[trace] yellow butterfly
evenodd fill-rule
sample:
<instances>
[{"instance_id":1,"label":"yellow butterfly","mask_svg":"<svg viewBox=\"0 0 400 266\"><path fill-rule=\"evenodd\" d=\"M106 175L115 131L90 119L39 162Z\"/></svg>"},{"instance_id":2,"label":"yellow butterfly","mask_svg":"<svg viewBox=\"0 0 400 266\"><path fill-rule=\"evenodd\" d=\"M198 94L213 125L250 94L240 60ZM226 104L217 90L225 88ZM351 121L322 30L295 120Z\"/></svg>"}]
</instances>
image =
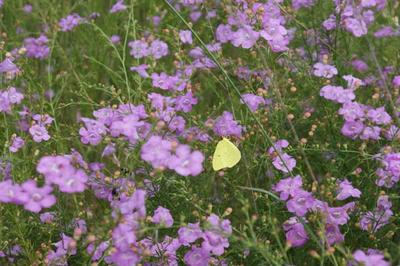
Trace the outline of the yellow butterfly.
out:
<instances>
[{"instance_id":1,"label":"yellow butterfly","mask_svg":"<svg viewBox=\"0 0 400 266\"><path fill-rule=\"evenodd\" d=\"M240 151L232 142L225 138L224 138L220 141L219 141L216 147L213 157L212 164L214 171L217 171L224 168L231 168L237 164L240 161L241 157L241 153Z\"/></svg>"}]
</instances>

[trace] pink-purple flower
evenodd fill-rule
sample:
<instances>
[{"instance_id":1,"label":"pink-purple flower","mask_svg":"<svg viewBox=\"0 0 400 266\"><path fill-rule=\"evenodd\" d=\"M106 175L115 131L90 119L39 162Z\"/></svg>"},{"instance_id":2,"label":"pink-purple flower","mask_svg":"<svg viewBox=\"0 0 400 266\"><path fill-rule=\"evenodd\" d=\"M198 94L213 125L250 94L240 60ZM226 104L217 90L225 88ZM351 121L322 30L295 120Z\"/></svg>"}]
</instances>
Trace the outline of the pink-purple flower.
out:
<instances>
[{"instance_id":1,"label":"pink-purple flower","mask_svg":"<svg viewBox=\"0 0 400 266\"><path fill-rule=\"evenodd\" d=\"M21 185L22 189L22 193L26 194L26 198L23 203L25 209L36 213L40 212L44 208L48 208L52 206L56 203L56 199L54 195L51 194L52 190L51 186L46 185L42 187L37 187L36 181L28 180Z\"/></svg>"},{"instance_id":2,"label":"pink-purple flower","mask_svg":"<svg viewBox=\"0 0 400 266\"><path fill-rule=\"evenodd\" d=\"M19 150L25 145L25 142L21 137L17 136L13 136L11 140L11 144L9 148L10 152L16 153Z\"/></svg>"},{"instance_id":3,"label":"pink-purple flower","mask_svg":"<svg viewBox=\"0 0 400 266\"><path fill-rule=\"evenodd\" d=\"M289 211L295 214L300 217L305 215L308 211L310 209L314 206L314 202L315 200L311 193L303 190L302 189L298 189L298 190L294 192L294 194L293 198L289 199L286 204L288 211Z\"/></svg>"},{"instance_id":4,"label":"pink-purple flower","mask_svg":"<svg viewBox=\"0 0 400 266\"><path fill-rule=\"evenodd\" d=\"M63 18L59 21L59 25L61 29L61 31L66 32L73 30L76 27L80 24L81 24L83 20L78 14L74 13L75 14L71 14L64 18Z\"/></svg>"},{"instance_id":5,"label":"pink-purple flower","mask_svg":"<svg viewBox=\"0 0 400 266\"><path fill-rule=\"evenodd\" d=\"M339 183L339 187L337 191L337 194L336 199L340 200L344 200L350 197L354 197L359 198L361 195L361 191L356 188L353 187L351 182L350 182L346 179Z\"/></svg>"},{"instance_id":6,"label":"pink-purple flower","mask_svg":"<svg viewBox=\"0 0 400 266\"><path fill-rule=\"evenodd\" d=\"M179 33L179 35L181 42L187 44L191 44L193 43L192 32L189 30L181 30Z\"/></svg>"},{"instance_id":7,"label":"pink-purple flower","mask_svg":"<svg viewBox=\"0 0 400 266\"><path fill-rule=\"evenodd\" d=\"M124 3L124 0L117 0L117 2L113 5L109 11L109 13L115 13L123 11L127 9L127 7Z\"/></svg>"},{"instance_id":8,"label":"pink-purple flower","mask_svg":"<svg viewBox=\"0 0 400 266\"><path fill-rule=\"evenodd\" d=\"M260 36L259 32L255 31L254 31L252 27L248 25L243 25L239 30L234 33L233 34L232 39L231 41L234 46L243 48L248 49L254 46L259 38Z\"/></svg>"},{"instance_id":9,"label":"pink-purple flower","mask_svg":"<svg viewBox=\"0 0 400 266\"><path fill-rule=\"evenodd\" d=\"M162 226L166 226L164 227L168 228L172 226L174 221L171 214L169 210L163 207L159 206L155 211L153 216L152 218L152 222L156 224L160 224Z\"/></svg>"},{"instance_id":10,"label":"pink-purple flower","mask_svg":"<svg viewBox=\"0 0 400 266\"><path fill-rule=\"evenodd\" d=\"M353 259L361 265L368 266L388 266L391 264L385 260L383 255L378 253L379 254L366 254L364 251L360 250L356 250L353 254Z\"/></svg>"},{"instance_id":11,"label":"pink-purple flower","mask_svg":"<svg viewBox=\"0 0 400 266\"><path fill-rule=\"evenodd\" d=\"M314 67L313 73L315 76L320 77L324 77L329 79L338 74L338 73L337 69L333 66L327 64L321 63L317 62L319 63L314 64L313 69Z\"/></svg>"},{"instance_id":12,"label":"pink-purple flower","mask_svg":"<svg viewBox=\"0 0 400 266\"><path fill-rule=\"evenodd\" d=\"M49 135L47 130L45 126L37 124L35 124L29 128L29 132L31 135L34 141L40 143L38 142L47 141L50 139L50 135Z\"/></svg>"}]
</instances>

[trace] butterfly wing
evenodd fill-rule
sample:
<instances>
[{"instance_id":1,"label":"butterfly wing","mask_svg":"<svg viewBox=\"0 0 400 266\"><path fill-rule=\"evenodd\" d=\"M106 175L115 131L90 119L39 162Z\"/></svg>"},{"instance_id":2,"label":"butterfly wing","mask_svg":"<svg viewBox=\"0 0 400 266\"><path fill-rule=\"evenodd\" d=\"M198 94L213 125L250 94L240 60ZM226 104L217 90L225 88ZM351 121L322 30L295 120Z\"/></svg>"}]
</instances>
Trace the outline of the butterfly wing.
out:
<instances>
[{"instance_id":1,"label":"butterfly wing","mask_svg":"<svg viewBox=\"0 0 400 266\"><path fill-rule=\"evenodd\" d=\"M219 141L217 145L213 156L212 165L214 171L217 171L223 168L224 168L224 162L223 158L224 154L223 143L222 141Z\"/></svg>"},{"instance_id":2,"label":"butterfly wing","mask_svg":"<svg viewBox=\"0 0 400 266\"><path fill-rule=\"evenodd\" d=\"M241 158L241 154L239 150L232 142L225 138L222 139L222 140L217 143L216 149L214 153L212 164L214 171L217 171L224 168L230 168L234 166L239 162Z\"/></svg>"}]
</instances>

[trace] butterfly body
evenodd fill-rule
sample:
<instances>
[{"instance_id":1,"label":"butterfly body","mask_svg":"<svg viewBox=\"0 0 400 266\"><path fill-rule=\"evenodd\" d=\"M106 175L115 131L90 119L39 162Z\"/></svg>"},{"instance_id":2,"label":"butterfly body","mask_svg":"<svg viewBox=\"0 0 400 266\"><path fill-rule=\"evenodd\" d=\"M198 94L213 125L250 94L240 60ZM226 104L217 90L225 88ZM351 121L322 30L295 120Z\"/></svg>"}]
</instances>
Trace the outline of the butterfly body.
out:
<instances>
[{"instance_id":1,"label":"butterfly body","mask_svg":"<svg viewBox=\"0 0 400 266\"><path fill-rule=\"evenodd\" d=\"M231 168L237 164L240 161L241 157L241 153L240 151L232 142L225 138L224 138L220 141L219 141L217 145L213 156L212 165L213 168L215 172L224 168Z\"/></svg>"}]
</instances>

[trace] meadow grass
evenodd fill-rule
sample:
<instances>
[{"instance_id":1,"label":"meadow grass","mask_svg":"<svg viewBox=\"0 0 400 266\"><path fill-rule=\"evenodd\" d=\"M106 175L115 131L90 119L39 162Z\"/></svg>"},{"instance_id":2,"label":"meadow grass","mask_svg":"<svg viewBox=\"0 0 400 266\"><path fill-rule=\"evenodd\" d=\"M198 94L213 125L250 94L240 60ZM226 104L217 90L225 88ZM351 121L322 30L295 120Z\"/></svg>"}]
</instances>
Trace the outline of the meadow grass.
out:
<instances>
[{"instance_id":1,"label":"meadow grass","mask_svg":"<svg viewBox=\"0 0 400 266\"><path fill-rule=\"evenodd\" d=\"M221 256L215 256L229 265L348 265L355 250L372 248L383 251L386 259L393 265L400 264L398 200L398 185L389 188L376 186L376 171L381 165L374 155L398 152L398 138L373 140L353 139L340 134L344 121L337 111L342 106L320 96L320 89L326 85L347 86L341 76L351 74L361 79L374 76L377 82L355 90L357 102L376 107L384 106L393 119L391 124L397 125L397 91L392 84L391 77L399 74L399 37L377 38L372 34L383 26L397 24L399 6L397 1L388 1L385 9L376 12L374 21L368 28L369 33L358 38L339 26L329 32L320 26L335 9L334 1L315 0L312 7L293 10L290 1L275 1L287 21L284 27L297 29L287 51L273 52L266 41L259 41L250 49L239 48L227 43L216 53L206 46L215 41L216 26L226 22L227 13L241 8L235 1L201 1L197 8L204 14L216 8L217 17L210 19L201 18L196 24L189 19L190 9L183 6L179 9L165 0L126 0L127 9L114 14L108 12L115 1L31 0L32 14L21 10L27 2L23 0L6 0L0 11L1 62L12 49L22 46L25 38L38 36L44 31L48 39L49 55L42 60L21 56L15 62L22 71L15 79L9 80L2 77L1 90L12 86L20 88L24 95L23 103L8 113L2 111L0 140L3 144L2 165L12 164L11 180L19 185L30 178L44 184L44 178L35 170L41 157L68 154L74 149L79 152L85 161L104 163L103 174L111 179L128 178L135 182L137 188L144 188L144 179L150 179L157 191L146 201L147 217L141 221L142 227L136 232L138 240L149 237L154 243L161 242L166 235L176 238L178 229L189 222L204 221L212 212L231 221L233 231L229 238L229 246ZM123 138L115 139L119 146L114 155L119 161L101 156L104 148L111 138L107 136L100 145L86 145L80 139L81 117L93 118L93 112L101 108L128 103L145 105L151 121L151 131L166 136L172 132L158 130L156 117L148 99L148 93L155 92L173 97L184 92L163 91L153 86L151 78L143 78L128 68L145 63L149 65L149 72L174 74L179 65L189 65L193 60L187 53L196 46L201 47L206 57L216 65L212 68L195 71L190 77L190 88L199 100L190 113L179 113L186 121L186 128L195 127L208 132L211 137L208 142L191 141L180 135L177 139L204 154L203 171L197 176L183 176L171 170L156 170L141 157L141 148L148 138L141 139L134 145L128 145ZM92 255L86 251L90 236L96 236L96 241L112 239L111 233L118 224L109 201L97 198L89 186L82 193L63 193L54 188L57 201L49 210L57 215L51 223L41 223L38 214L26 210L19 204L0 203L0 249L7 255L0 259L0 265L53 265L45 258L63 233L72 237L76 226L71 222L78 218L86 221L87 232L76 238L77 253L65 255L69 265L92 265ZM343 205L336 197L338 180L349 179L362 193L347 223L339 227L345 239L332 245L327 244L324 228L326 218L323 213L311 211L299 221L306 230L309 239L302 247L292 247L286 238L282 224L293 215L272 187L282 179L296 174L302 177L304 190L312 192L314 197L333 206ZM220 138L205 123L206 119L219 117L225 111L229 111L245 130L240 138L230 137L242 153L241 161L235 167L217 172L211 168L212 155ZM19 131L18 123L23 105L33 114L49 114L54 120L49 128L50 140L36 143L28 133ZM363 213L374 209L379 195L388 195L392 204L393 215L388 223L375 232L361 230L359 223ZM160 39L169 45L169 55L158 60L132 58L128 42L145 38ZM266 151L282 138L291 144L285 151L297 161L296 167L286 174L272 165L273 156ZM312 74L312 69L323 49L328 50L327 56L340 75L329 79L317 77ZM74 12L87 18L93 12L101 13L97 19L88 19L69 32L60 31L59 20ZM158 205L169 209L174 221L173 226L166 228L148 222ZM254 112L241 102L243 93L259 94L273 102ZM239 66L266 71L268 85L259 78L242 79L236 74ZM350 63L355 57L364 59L369 65L368 73L357 73ZM17 153L8 151L13 133L23 137L25 144ZM193 45L184 45L179 38L179 30L191 30L193 38ZM142 257L140 263L161 263L152 265L169 265L155 254ZM190 248L182 247L176 254L178 265L185 265L184 255ZM106 257L113 252L111 246L94 265L106 265ZM159 27L152 24L154 15L163 16ZM8 252L16 244L22 250L14 256ZM109 38L118 34L122 40L114 45ZM45 96L50 88L55 94L50 100ZM392 66L394 71L382 73L385 66ZM296 48L301 48L310 56L301 56Z\"/></svg>"}]
</instances>

